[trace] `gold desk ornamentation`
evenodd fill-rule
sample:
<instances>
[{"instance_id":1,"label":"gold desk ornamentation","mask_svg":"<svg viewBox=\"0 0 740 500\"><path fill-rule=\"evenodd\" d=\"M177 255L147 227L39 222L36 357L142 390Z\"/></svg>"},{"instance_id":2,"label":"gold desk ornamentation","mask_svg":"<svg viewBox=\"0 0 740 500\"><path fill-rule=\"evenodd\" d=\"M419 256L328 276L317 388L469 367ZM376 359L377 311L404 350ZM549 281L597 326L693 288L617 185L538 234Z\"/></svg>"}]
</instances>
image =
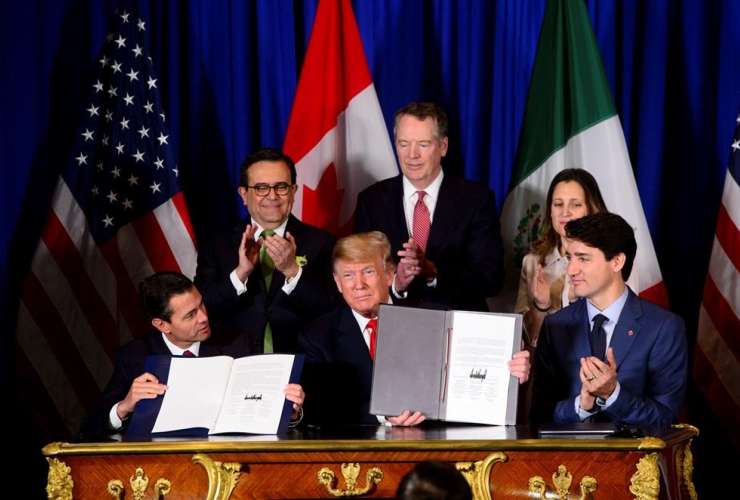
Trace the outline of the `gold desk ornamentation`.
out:
<instances>
[{"instance_id":1,"label":"gold desk ornamentation","mask_svg":"<svg viewBox=\"0 0 740 500\"><path fill-rule=\"evenodd\" d=\"M342 463L341 470L346 486L346 490L340 490L335 488L336 474L330 469L324 466L317 474L319 483L325 486L329 494L336 497L360 496L369 492L373 486L379 484L385 476L379 467L374 467L369 470L366 475L366 484L364 488L356 489L356 483L362 468L359 463Z\"/></svg>"},{"instance_id":2,"label":"gold desk ornamentation","mask_svg":"<svg viewBox=\"0 0 740 500\"><path fill-rule=\"evenodd\" d=\"M113 479L108 482L107 488L107 492L113 497L119 499L124 499L125 490L123 484L123 482L117 479Z\"/></svg>"},{"instance_id":3,"label":"gold desk ornamentation","mask_svg":"<svg viewBox=\"0 0 740 500\"><path fill-rule=\"evenodd\" d=\"M671 427L683 429L687 429L691 431L696 435L694 436L699 436L700 432L698 428L690 424L682 423L678 423L680 424L675 424Z\"/></svg>"},{"instance_id":4,"label":"gold desk ornamentation","mask_svg":"<svg viewBox=\"0 0 740 500\"><path fill-rule=\"evenodd\" d=\"M629 491L636 496L636 500L658 500L660 489L660 473L657 462L658 458L658 453L652 453L640 459L636 466L638 470L632 475Z\"/></svg>"},{"instance_id":5,"label":"gold desk ornamentation","mask_svg":"<svg viewBox=\"0 0 740 500\"><path fill-rule=\"evenodd\" d=\"M144 498L150 482L149 478L145 473L143 468L140 467L136 469L135 474L131 476L129 480L134 500L141 500ZM121 500L125 497L125 488L122 481L118 479L113 479L108 482L107 491L110 495ZM161 499L169 493L171 488L171 483L167 479L161 478L155 482L154 491L157 499Z\"/></svg>"},{"instance_id":6,"label":"gold desk ornamentation","mask_svg":"<svg viewBox=\"0 0 740 500\"><path fill-rule=\"evenodd\" d=\"M555 487L558 500L566 500L569 496L572 483L572 474L567 470L566 466L561 464L556 472L552 474L553 483ZM583 476L579 484L581 495L580 500L588 500L592 499L592 493L597 489L598 485L597 480L590 476ZM529 491L539 495L540 500L546 500L547 484L541 476L534 476L528 480L528 487Z\"/></svg>"},{"instance_id":7,"label":"gold desk ornamentation","mask_svg":"<svg viewBox=\"0 0 740 500\"><path fill-rule=\"evenodd\" d=\"M456 467L464 476L470 485L475 500L489 499L492 498L490 488L490 478L491 470L494 464L500 462L507 462L508 458L503 452L496 452L487 456L484 460L476 462L460 462L456 463Z\"/></svg>"},{"instance_id":8,"label":"gold desk ornamentation","mask_svg":"<svg viewBox=\"0 0 740 500\"><path fill-rule=\"evenodd\" d=\"M71 500L73 497L72 489L73 491L74 482L71 476L71 468L61 461L55 458L47 459L49 470L46 489L48 500Z\"/></svg>"},{"instance_id":9,"label":"gold desk ornamentation","mask_svg":"<svg viewBox=\"0 0 740 500\"><path fill-rule=\"evenodd\" d=\"M141 500L143 499L147 489L150 481L148 477L144 472L143 468L140 467L136 469L135 474L131 476L129 480L133 494L134 500Z\"/></svg>"},{"instance_id":10,"label":"gold desk ornamentation","mask_svg":"<svg viewBox=\"0 0 740 500\"><path fill-rule=\"evenodd\" d=\"M678 448L676 455L676 470L679 483L683 483L691 500L697 500L698 498L695 487L693 483L693 472L694 468L693 463L693 456L690 448L691 440L686 444L685 449Z\"/></svg>"},{"instance_id":11,"label":"gold desk ornamentation","mask_svg":"<svg viewBox=\"0 0 740 500\"><path fill-rule=\"evenodd\" d=\"M572 475L562 463L558 468L557 472L552 474L552 479L559 499L564 500L568 497L572 481Z\"/></svg>"},{"instance_id":12,"label":"gold desk ornamentation","mask_svg":"<svg viewBox=\"0 0 740 500\"><path fill-rule=\"evenodd\" d=\"M208 474L209 484L206 500L228 500L238 483L241 473L241 464L237 463L225 463L213 460L207 454L195 454L192 459L194 463L202 465Z\"/></svg>"},{"instance_id":13,"label":"gold desk ornamentation","mask_svg":"<svg viewBox=\"0 0 740 500\"><path fill-rule=\"evenodd\" d=\"M663 449L666 447L666 443L662 439L654 437L648 436L641 439L637 450L652 449Z\"/></svg>"}]
</instances>

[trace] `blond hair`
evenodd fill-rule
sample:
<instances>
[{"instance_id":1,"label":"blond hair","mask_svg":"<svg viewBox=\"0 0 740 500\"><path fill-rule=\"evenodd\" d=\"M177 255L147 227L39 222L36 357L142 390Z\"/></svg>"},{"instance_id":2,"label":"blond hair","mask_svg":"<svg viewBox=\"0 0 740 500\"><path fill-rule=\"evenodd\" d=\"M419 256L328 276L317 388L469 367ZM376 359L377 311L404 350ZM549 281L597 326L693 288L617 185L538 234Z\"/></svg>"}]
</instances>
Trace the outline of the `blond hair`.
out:
<instances>
[{"instance_id":1,"label":"blond hair","mask_svg":"<svg viewBox=\"0 0 740 500\"><path fill-rule=\"evenodd\" d=\"M332 256L333 269L336 273L336 264L339 260L350 263L356 263L372 261L377 257L380 257L384 264L384 271L394 270L394 265L391 255L391 248L389 240L384 233L377 231L370 232L354 234L340 239L336 244L333 251Z\"/></svg>"}]
</instances>

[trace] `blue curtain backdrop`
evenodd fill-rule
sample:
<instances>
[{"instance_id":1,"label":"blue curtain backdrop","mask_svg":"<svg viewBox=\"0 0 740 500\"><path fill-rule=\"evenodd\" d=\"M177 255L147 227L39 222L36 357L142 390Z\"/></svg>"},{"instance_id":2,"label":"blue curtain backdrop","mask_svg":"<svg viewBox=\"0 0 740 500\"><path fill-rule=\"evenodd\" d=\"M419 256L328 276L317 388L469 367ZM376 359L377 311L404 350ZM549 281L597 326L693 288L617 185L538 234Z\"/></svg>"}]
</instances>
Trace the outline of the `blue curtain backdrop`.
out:
<instances>
[{"instance_id":1,"label":"blue curtain backdrop","mask_svg":"<svg viewBox=\"0 0 740 500\"><path fill-rule=\"evenodd\" d=\"M674 311L682 315L693 338L740 93L740 2L729 0L587 0L589 10L622 122L644 207ZM140 0L138 15L145 21L173 143L177 146L180 169L198 237L205 238L213 229L232 225L243 213L236 194L238 164L247 153L261 146L281 146L318 0L205 1L159 2ZM451 150L445 164L446 171L488 184L497 194L499 209L507 194L545 0L356 0L352 1L370 68L388 126L395 110L412 100L432 100L445 107L451 118ZM0 4L0 143L2 214L2 290L11 324L16 311L18 283L26 269L50 201L58 169L65 161L90 88L88 78L117 3L85 0L40 0ZM5 331L4 365L13 362L12 328Z\"/></svg>"}]
</instances>

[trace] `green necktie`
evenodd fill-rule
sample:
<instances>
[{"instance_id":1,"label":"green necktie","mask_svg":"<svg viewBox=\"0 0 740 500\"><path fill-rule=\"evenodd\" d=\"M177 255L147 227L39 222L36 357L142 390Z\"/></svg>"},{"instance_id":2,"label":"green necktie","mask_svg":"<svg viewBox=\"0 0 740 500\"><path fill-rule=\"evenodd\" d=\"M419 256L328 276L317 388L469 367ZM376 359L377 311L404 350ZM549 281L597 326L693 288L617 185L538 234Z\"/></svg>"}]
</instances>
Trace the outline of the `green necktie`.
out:
<instances>
[{"instance_id":1,"label":"green necktie","mask_svg":"<svg viewBox=\"0 0 740 500\"><path fill-rule=\"evenodd\" d=\"M272 259L266 251L266 246L264 242L260 250L260 259L261 269L266 288L267 294L269 296L273 272L274 270L274 263ZM272 332L269 320L265 326L263 353L274 353ZM260 236L264 241L269 236L275 235L275 232L271 230L263 230Z\"/></svg>"}]
</instances>

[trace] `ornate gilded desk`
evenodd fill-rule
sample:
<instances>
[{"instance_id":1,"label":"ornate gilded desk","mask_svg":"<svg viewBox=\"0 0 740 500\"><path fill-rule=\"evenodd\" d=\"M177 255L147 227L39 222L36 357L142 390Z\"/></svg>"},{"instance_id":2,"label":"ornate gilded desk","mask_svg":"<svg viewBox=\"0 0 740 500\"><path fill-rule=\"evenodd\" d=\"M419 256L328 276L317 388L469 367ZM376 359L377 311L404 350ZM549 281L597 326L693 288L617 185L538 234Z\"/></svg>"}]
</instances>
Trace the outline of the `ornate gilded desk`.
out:
<instances>
[{"instance_id":1,"label":"ornate gilded desk","mask_svg":"<svg viewBox=\"0 0 740 500\"><path fill-rule=\"evenodd\" d=\"M264 498L329 498L340 496L393 497L400 478L421 460L439 460L455 463L471 484L476 498L519 498L670 499L697 498L692 481L693 466L690 445L698 430L688 426L646 429L645 439L605 438L601 436L564 435L557 438L543 438L527 426L507 427L455 426L416 428L362 427L324 433L292 430L287 436L213 436L201 439L159 438L143 441L120 439L103 443L52 443L43 449L50 466L47 490L50 498L195 498L219 499Z\"/></svg>"}]
</instances>

